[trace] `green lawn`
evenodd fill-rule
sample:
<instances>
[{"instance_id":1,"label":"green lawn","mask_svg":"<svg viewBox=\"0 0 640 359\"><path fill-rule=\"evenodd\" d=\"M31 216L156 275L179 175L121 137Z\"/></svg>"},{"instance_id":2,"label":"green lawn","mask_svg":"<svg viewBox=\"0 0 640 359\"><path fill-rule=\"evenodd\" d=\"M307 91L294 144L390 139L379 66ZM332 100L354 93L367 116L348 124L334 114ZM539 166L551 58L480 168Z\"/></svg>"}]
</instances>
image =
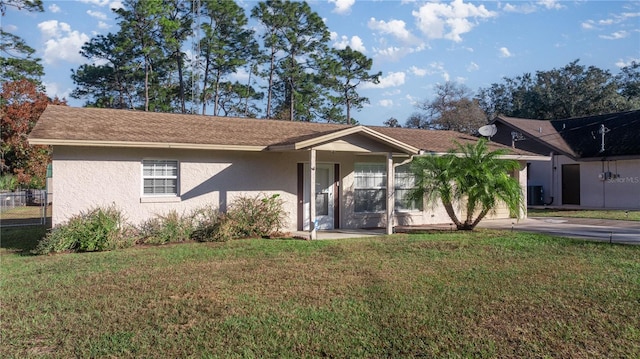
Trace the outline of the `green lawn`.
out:
<instances>
[{"instance_id":1,"label":"green lawn","mask_svg":"<svg viewBox=\"0 0 640 359\"><path fill-rule=\"evenodd\" d=\"M552 209L528 209L528 217L558 217L581 218L604 219L619 220L640 221L640 211L628 210L629 211L621 210L574 210Z\"/></svg>"},{"instance_id":2,"label":"green lawn","mask_svg":"<svg viewBox=\"0 0 640 359\"><path fill-rule=\"evenodd\" d=\"M535 234L488 231L405 235L336 241L250 240L203 244L197 243L135 248L111 252L38 256L25 255L30 241L20 244L18 232L9 233L13 241L0 249L1 358L49 357L151 357L155 358L274 357L520 357L640 357L640 247L570 240Z\"/></svg>"}]
</instances>

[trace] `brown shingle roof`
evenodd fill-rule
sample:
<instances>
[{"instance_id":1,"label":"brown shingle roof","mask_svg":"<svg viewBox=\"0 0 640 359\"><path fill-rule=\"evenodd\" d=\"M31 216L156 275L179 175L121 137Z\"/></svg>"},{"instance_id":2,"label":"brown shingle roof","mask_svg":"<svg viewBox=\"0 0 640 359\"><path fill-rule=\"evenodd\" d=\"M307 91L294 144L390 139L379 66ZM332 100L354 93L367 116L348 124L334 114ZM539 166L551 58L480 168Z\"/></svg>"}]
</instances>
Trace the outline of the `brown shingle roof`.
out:
<instances>
[{"instance_id":1,"label":"brown shingle roof","mask_svg":"<svg viewBox=\"0 0 640 359\"><path fill-rule=\"evenodd\" d=\"M274 143L285 142L292 138L314 136L341 130L350 126L335 124L325 124L208 116L120 110L89 108L77 108L65 106L49 105L42 115L30 135L30 139L113 142L165 143L242 146L255 146L266 147Z\"/></svg>"},{"instance_id":2,"label":"brown shingle roof","mask_svg":"<svg viewBox=\"0 0 640 359\"><path fill-rule=\"evenodd\" d=\"M42 115L29 138L43 144L64 141L77 141L95 143L133 143L143 144L166 143L192 145L235 146L249 146L266 149L270 146L295 143L355 127L348 125L282 121L163 113L123 110L88 108L78 108L55 105L49 105ZM456 147L454 141L462 144L478 141L475 137L452 131L441 131L365 126L372 130L406 144L427 152L445 152ZM490 149L507 148L514 154L523 155L535 155L527 152L491 142Z\"/></svg>"}]
</instances>

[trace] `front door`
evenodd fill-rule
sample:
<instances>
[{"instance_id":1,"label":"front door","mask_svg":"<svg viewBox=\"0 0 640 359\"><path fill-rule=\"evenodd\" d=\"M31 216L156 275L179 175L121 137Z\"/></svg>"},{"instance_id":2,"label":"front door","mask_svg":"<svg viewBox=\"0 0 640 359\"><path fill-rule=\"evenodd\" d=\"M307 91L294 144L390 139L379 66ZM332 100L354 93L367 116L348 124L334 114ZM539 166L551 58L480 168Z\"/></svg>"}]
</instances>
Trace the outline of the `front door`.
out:
<instances>
[{"instance_id":1,"label":"front door","mask_svg":"<svg viewBox=\"0 0 640 359\"><path fill-rule=\"evenodd\" d=\"M580 205L580 164L563 164L562 167L562 204L573 205Z\"/></svg>"},{"instance_id":2,"label":"front door","mask_svg":"<svg viewBox=\"0 0 640 359\"><path fill-rule=\"evenodd\" d=\"M313 196L313 202L316 207L316 228L321 230L334 229L334 164L317 164L316 169L316 181L315 192ZM309 230L310 200L310 173L309 164L304 164L304 172L303 221L303 226L304 230Z\"/></svg>"}]
</instances>

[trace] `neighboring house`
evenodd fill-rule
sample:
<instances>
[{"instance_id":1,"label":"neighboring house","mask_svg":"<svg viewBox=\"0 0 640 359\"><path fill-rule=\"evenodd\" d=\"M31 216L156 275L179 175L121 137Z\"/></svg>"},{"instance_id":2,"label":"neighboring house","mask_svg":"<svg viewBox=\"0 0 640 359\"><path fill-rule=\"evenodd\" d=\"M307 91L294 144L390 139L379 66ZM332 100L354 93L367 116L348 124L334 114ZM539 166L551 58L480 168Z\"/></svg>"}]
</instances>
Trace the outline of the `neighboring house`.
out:
<instances>
[{"instance_id":1,"label":"neighboring house","mask_svg":"<svg viewBox=\"0 0 640 359\"><path fill-rule=\"evenodd\" d=\"M72 107L49 105L30 134L30 144L53 145L53 225L60 224L74 215L93 207L114 204L124 212L132 223L139 223L152 216L174 210L184 214L204 205L214 205L223 211L240 195L279 194L284 201L289 218L288 230L306 230L313 239L317 229L385 227L390 234L394 225L414 225L450 222L443 208L423 208L423 203L407 203L402 195L413 186L413 178L406 164L414 156L426 153L443 153L455 146L454 141L461 143L476 142L477 138L450 131L435 131L235 118ZM542 158L524 151L512 150L510 157L521 161L523 170L516 174L525 185L527 160ZM496 212L497 216L508 217L504 210ZM506 147L492 143L492 149Z\"/></svg>"},{"instance_id":2,"label":"neighboring house","mask_svg":"<svg viewBox=\"0 0 640 359\"><path fill-rule=\"evenodd\" d=\"M552 158L551 162L531 161L529 165L529 205L561 206L587 208L640 209L640 110L594 116L556 120L532 120L499 116L492 122L498 130L491 140L496 142L531 152L548 155Z\"/></svg>"}]
</instances>

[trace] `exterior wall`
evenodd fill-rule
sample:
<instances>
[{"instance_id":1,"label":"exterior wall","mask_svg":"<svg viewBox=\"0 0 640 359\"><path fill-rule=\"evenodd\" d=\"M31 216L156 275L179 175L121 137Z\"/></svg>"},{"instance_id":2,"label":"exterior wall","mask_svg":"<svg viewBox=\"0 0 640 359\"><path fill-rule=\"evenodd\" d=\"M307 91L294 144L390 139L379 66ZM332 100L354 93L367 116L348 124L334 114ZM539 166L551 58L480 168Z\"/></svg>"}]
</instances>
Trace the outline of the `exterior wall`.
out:
<instances>
[{"instance_id":1,"label":"exterior wall","mask_svg":"<svg viewBox=\"0 0 640 359\"><path fill-rule=\"evenodd\" d=\"M54 169L54 191L56 198L53 204L53 225L64 222L71 216L94 207L114 204L124 212L130 222L136 224L157 214L164 214L172 210L187 214L193 209L207 205L213 205L224 211L234 198L243 194L266 194L279 193L287 204L296 204L296 160L293 156L281 153L265 153L148 149L56 147L53 155ZM179 160L179 199L142 197L141 163L142 159L162 159ZM295 226L296 221L295 206L289 206L289 224Z\"/></svg>"},{"instance_id":2,"label":"exterior wall","mask_svg":"<svg viewBox=\"0 0 640 359\"><path fill-rule=\"evenodd\" d=\"M640 209L640 159L609 161L575 161L563 155L555 155L552 160L551 165L547 162L532 162L530 166L530 174L529 185L544 185L545 203L555 206L562 206L562 165L569 164L580 164L580 208L632 209ZM620 175L603 181L598 176L605 171ZM551 197L553 197L553 203L550 203Z\"/></svg>"},{"instance_id":3,"label":"exterior wall","mask_svg":"<svg viewBox=\"0 0 640 359\"><path fill-rule=\"evenodd\" d=\"M309 151L287 152L247 152L159 149L55 146L53 153L54 176L53 181L53 226L65 222L72 216L98 206L116 205L132 224L138 224L149 218L174 210L180 213L189 213L193 210L205 206L215 206L223 211L240 195L279 194L284 201L288 215L288 231L297 230L297 164L309 162ZM387 154L357 154L345 152L317 151L317 163L338 163L340 167L340 223L335 225L344 228L386 227L386 213L354 213L353 191L354 187L354 164L358 162L384 162ZM177 160L179 169L179 197L152 197L142 196L142 163L143 159L158 159ZM450 223L450 219L442 206L433 207L425 206L424 211L396 212L394 220L394 225L414 225ZM499 210L491 217L506 218L510 215L504 210Z\"/></svg>"}]
</instances>

